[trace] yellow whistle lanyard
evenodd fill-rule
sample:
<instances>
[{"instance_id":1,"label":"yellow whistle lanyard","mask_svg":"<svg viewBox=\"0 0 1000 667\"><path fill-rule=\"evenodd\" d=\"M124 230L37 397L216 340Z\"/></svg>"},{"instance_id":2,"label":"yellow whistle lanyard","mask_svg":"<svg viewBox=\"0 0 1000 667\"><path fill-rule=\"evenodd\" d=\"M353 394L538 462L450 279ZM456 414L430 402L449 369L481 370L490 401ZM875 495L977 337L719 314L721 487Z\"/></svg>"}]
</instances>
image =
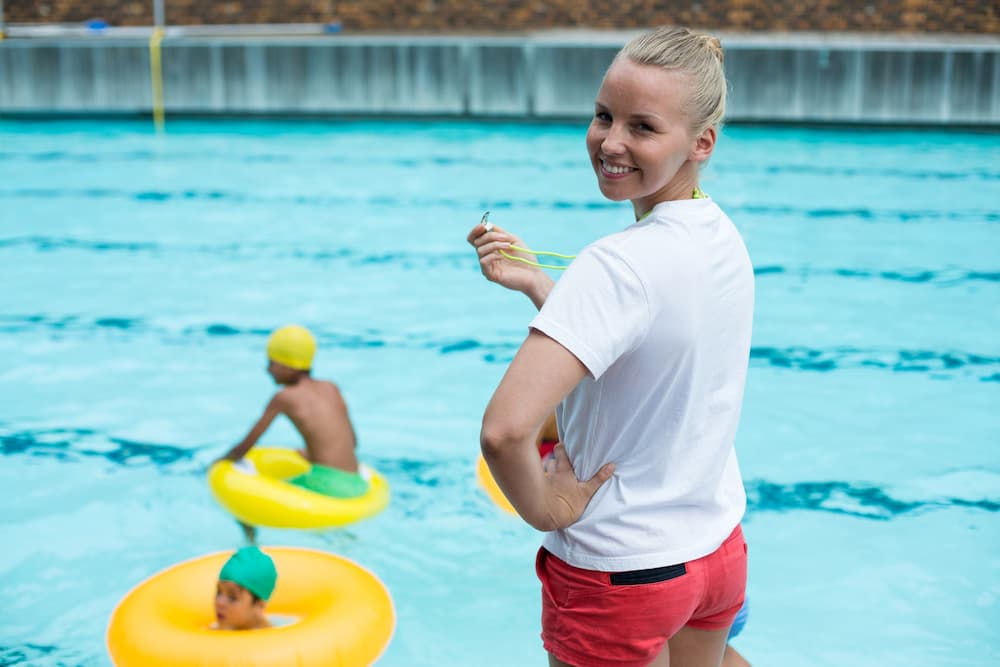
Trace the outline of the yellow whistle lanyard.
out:
<instances>
[{"instance_id":1,"label":"yellow whistle lanyard","mask_svg":"<svg viewBox=\"0 0 1000 667\"><path fill-rule=\"evenodd\" d=\"M558 270L567 270L567 266L551 264L546 264L509 254L502 249L498 252L507 259L542 268ZM512 245L508 246L513 250L528 253L537 256L549 256L569 260L573 259L577 256L544 251L537 251Z\"/></svg>"},{"instance_id":2,"label":"yellow whistle lanyard","mask_svg":"<svg viewBox=\"0 0 1000 667\"><path fill-rule=\"evenodd\" d=\"M507 259L540 268L558 270L566 270L569 266L541 263L525 258L512 255L500 248L499 253ZM512 245L508 247L513 250L539 256L554 257L560 259L570 260L575 259L576 255L570 255L547 251L539 251ZM692 199L703 199L707 197L703 191L699 188L695 188L692 193ZM481 223L486 225L490 211L487 211L482 218ZM645 219L652 211L650 210L641 217L639 221Z\"/></svg>"}]
</instances>

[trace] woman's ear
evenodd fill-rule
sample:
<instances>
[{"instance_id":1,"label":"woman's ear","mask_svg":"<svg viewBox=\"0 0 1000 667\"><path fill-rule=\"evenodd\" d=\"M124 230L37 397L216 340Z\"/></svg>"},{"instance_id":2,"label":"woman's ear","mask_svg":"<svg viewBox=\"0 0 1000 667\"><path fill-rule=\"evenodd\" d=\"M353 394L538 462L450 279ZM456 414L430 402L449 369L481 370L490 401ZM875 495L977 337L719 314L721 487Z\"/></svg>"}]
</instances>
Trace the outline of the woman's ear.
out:
<instances>
[{"instance_id":1,"label":"woman's ear","mask_svg":"<svg viewBox=\"0 0 1000 667\"><path fill-rule=\"evenodd\" d=\"M717 137L717 127L711 126L704 130L695 140L688 157L688 159L694 162L703 162L709 158L713 152Z\"/></svg>"}]
</instances>

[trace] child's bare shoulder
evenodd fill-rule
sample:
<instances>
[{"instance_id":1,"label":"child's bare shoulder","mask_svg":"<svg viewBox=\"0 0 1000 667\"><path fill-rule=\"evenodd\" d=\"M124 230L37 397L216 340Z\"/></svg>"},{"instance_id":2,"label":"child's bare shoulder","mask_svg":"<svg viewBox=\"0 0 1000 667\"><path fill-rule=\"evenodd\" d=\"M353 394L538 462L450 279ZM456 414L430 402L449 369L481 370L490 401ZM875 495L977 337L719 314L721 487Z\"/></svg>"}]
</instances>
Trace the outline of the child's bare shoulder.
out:
<instances>
[{"instance_id":1,"label":"child's bare shoulder","mask_svg":"<svg viewBox=\"0 0 1000 667\"><path fill-rule=\"evenodd\" d=\"M289 400L293 402L310 400L310 398L328 398L341 395L339 389L335 383L324 380L312 379L306 383L300 383L296 385L282 389L279 393L283 393L287 396L285 400Z\"/></svg>"},{"instance_id":2,"label":"child's bare shoulder","mask_svg":"<svg viewBox=\"0 0 1000 667\"><path fill-rule=\"evenodd\" d=\"M328 380L322 380L316 382L317 395L321 395L326 400L344 401L340 389L336 383Z\"/></svg>"},{"instance_id":3,"label":"child's bare shoulder","mask_svg":"<svg viewBox=\"0 0 1000 667\"><path fill-rule=\"evenodd\" d=\"M326 384L328 393L339 400L343 400L340 388L336 383L331 381L327 381Z\"/></svg>"},{"instance_id":4,"label":"child's bare shoulder","mask_svg":"<svg viewBox=\"0 0 1000 667\"><path fill-rule=\"evenodd\" d=\"M283 411L296 402L297 394L294 390L294 387L284 387L277 391L272 398L271 404L276 408Z\"/></svg>"}]
</instances>

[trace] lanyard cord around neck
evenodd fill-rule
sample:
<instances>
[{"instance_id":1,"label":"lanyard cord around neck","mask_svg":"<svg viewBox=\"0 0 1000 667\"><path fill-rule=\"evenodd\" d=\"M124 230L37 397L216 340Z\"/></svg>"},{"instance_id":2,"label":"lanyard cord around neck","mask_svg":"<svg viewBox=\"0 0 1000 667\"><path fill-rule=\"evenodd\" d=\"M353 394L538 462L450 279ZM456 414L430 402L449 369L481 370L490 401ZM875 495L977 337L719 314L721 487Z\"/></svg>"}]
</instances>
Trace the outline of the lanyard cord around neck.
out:
<instances>
[{"instance_id":1,"label":"lanyard cord around neck","mask_svg":"<svg viewBox=\"0 0 1000 667\"><path fill-rule=\"evenodd\" d=\"M499 252L505 258L510 260L541 268L557 270L566 270L569 266L542 263L510 254L501 249ZM509 245L510 250L522 252L538 256L554 257L560 259L573 260L576 256L547 251L538 251L513 245ZM692 193L692 199L703 199L708 198L700 188L695 188ZM487 232L493 227L488 222L489 210L483 216L481 223L488 226ZM637 221L642 221L651 214L652 209L641 216Z\"/></svg>"}]
</instances>

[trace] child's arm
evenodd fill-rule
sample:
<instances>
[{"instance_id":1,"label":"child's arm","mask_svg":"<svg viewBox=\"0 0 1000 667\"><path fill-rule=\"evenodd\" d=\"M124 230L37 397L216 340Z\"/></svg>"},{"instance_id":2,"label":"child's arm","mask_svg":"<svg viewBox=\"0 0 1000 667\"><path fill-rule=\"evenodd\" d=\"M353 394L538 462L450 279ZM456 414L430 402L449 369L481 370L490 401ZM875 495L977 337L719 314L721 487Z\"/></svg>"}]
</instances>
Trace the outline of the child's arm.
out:
<instances>
[{"instance_id":1,"label":"child's arm","mask_svg":"<svg viewBox=\"0 0 1000 667\"><path fill-rule=\"evenodd\" d=\"M283 412L283 407L281 399L281 394L280 392L271 399L263 414L252 428L245 438L235 446L222 458L233 461L238 461L255 445L257 441L269 427L275 418Z\"/></svg>"}]
</instances>

